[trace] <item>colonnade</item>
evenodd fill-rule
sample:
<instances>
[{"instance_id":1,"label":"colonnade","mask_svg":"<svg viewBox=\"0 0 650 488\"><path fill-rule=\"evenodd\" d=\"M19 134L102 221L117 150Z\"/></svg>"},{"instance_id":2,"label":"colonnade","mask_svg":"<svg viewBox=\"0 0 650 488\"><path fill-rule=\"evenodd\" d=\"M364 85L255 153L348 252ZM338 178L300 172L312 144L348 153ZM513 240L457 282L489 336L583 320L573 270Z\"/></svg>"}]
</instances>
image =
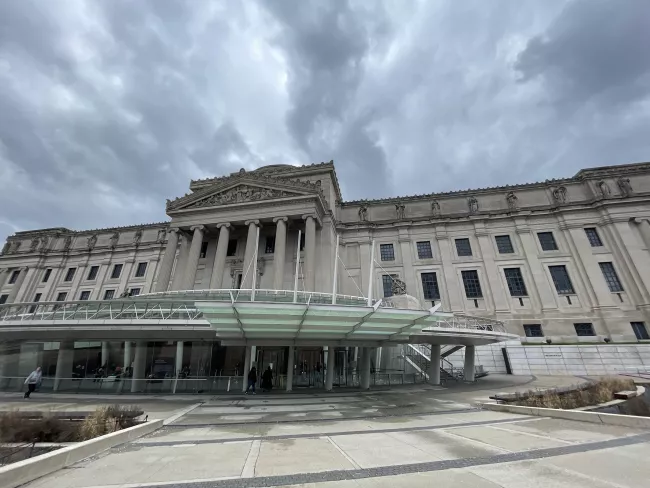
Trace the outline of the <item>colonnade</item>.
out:
<instances>
[{"instance_id":1,"label":"colonnade","mask_svg":"<svg viewBox=\"0 0 650 488\"><path fill-rule=\"evenodd\" d=\"M192 290L194 286L201 248L206 230L205 225L195 225L190 228L190 236L181 249L178 261L184 264L182 272L183 276L176 288L183 290ZM306 291L315 291L316 249L316 217L311 214L302 217L305 222L304 277L304 286ZM288 216L273 217L273 222L276 227L275 236L273 289L282 289L284 280ZM210 281L210 289L221 289L226 263L227 251L233 224L229 222L216 224L218 235L217 246ZM182 231L178 228L173 228L168 231L168 238L156 284L156 291L160 292L168 290L173 269L180 235ZM256 245L259 246L257 235L262 224L257 220L248 220L243 223L247 228L247 236L243 264L244 275L241 289L251 289L253 284L252 262L256 254Z\"/></svg>"}]
</instances>

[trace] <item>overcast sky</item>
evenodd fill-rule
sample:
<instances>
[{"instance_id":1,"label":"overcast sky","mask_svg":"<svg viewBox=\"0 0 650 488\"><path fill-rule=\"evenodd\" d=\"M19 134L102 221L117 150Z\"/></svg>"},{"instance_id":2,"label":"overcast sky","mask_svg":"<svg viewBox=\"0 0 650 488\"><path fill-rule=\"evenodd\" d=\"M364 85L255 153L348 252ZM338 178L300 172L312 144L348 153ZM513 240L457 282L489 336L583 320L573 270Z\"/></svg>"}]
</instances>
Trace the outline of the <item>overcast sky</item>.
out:
<instances>
[{"instance_id":1,"label":"overcast sky","mask_svg":"<svg viewBox=\"0 0 650 488\"><path fill-rule=\"evenodd\" d=\"M18 230L63 226L78 230L165 220L165 199L185 194L190 180L268 164L306 164L334 159L345 200L434 192L526 182L573 175L579 168L650 160L650 7L647 0L475 0L312 1L300 0L214 1L190 0L0 0L0 240Z\"/></svg>"}]
</instances>

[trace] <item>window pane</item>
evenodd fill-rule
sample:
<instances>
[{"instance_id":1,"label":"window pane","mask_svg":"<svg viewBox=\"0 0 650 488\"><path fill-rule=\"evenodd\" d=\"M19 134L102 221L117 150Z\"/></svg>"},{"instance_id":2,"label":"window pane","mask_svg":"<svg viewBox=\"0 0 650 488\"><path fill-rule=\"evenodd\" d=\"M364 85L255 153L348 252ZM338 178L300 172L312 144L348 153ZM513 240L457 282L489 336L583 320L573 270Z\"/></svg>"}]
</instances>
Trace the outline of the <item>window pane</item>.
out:
<instances>
[{"instance_id":1,"label":"window pane","mask_svg":"<svg viewBox=\"0 0 650 488\"><path fill-rule=\"evenodd\" d=\"M620 292L624 291L621 283L614 268L613 263L609 262L603 262L599 263L600 267L606 282L611 292Z\"/></svg>"},{"instance_id":2,"label":"window pane","mask_svg":"<svg viewBox=\"0 0 650 488\"><path fill-rule=\"evenodd\" d=\"M12 284L16 283L18 277L20 273L20 270L17 270L13 271L10 278L8 282L8 284Z\"/></svg>"},{"instance_id":3,"label":"window pane","mask_svg":"<svg viewBox=\"0 0 650 488\"><path fill-rule=\"evenodd\" d=\"M82 291L80 295L80 296L79 300L89 300L90 295L90 291Z\"/></svg>"},{"instance_id":4,"label":"window pane","mask_svg":"<svg viewBox=\"0 0 650 488\"><path fill-rule=\"evenodd\" d=\"M122 270L123 265L121 264L115 264L111 275L111 279L115 279L119 278Z\"/></svg>"},{"instance_id":5,"label":"window pane","mask_svg":"<svg viewBox=\"0 0 650 488\"><path fill-rule=\"evenodd\" d=\"M139 263L136 272L135 277L144 277L146 273L147 265L146 261L141 263Z\"/></svg>"},{"instance_id":6,"label":"window pane","mask_svg":"<svg viewBox=\"0 0 650 488\"><path fill-rule=\"evenodd\" d=\"M594 336L595 334L592 323L576 323L574 325L576 332L577 336Z\"/></svg>"},{"instance_id":7,"label":"window pane","mask_svg":"<svg viewBox=\"0 0 650 488\"><path fill-rule=\"evenodd\" d=\"M114 296L115 290L111 290L113 289L109 290L106 290L104 295L104 299L107 300L112 299Z\"/></svg>"},{"instance_id":8,"label":"window pane","mask_svg":"<svg viewBox=\"0 0 650 488\"><path fill-rule=\"evenodd\" d=\"M466 271L462 271L462 277L466 294L466 297L471 299L476 298L482 298L482 292L479 279L478 274L476 270L470 270Z\"/></svg>"},{"instance_id":9,"label":"window pane","mask_svg":"<svg viewBox=\"0 0 650 488\"><path fill-rule=\"evenodd\" d=\"M472 252L470 242L468 238L461 238L455 240L456 247L458 256L472 256Z\"/></svg>"},{"instance_id":10,"label":"window pane","mask_svg":"<svg viewBox=\"0 0 650 488\"><path fill-rule=\"evenodd\" d=\"M56 301L65 301L67 294L67 292L59 292L57 296Z\"/></svg>"},{"instance_id":11,"label":"window pane","mask_svg":"<svg viewBox=\"0 0 650 488\"><path fill-rule=\"evenodd\" d=\"M547 251L557 250L558 248L552 232L539 232L538 237L542 250Z\"/></svg>"},{"instance_id":12,"label":"window pane","mask_svg":"<svg viewBox=\"0 0 650 488\"><path fill-rule=\"evenodd\" d=\"M273 254L275 249L275 236L267 236L266 238L265 253L268 254Z\"/></svg>"},{"instance_id":13,"label":"window pane","mask_svg":"<svg viewBox=\"0 0 650 488\"><path fill-rule=\"evenodd\" d=\"M572 284L567 271L566 266L562 265L556 266L549 266L549 270L551 274L556 290L558 294L575 294Z\"/></svg>"},{"instance_id":14,"label":"window pane","mask_svg":"<svg viewBox=\"0 0 650 488\"><path fill-rule=\"evenodd\" d=\"M525 335L527 337L543 337L543 333L542 328L540 324L523 324Z\"/></svg>"},{"instance_id":15,"label":"window pane","mask_svg":"<svg viewBox=\"0 0 650 488\"><path fill-rule=\"evenodd\" d=\"M380 257L382 261L393 261L395 258L393 244L380 244Z\"/></svg>"},{"instance_id":16,"label":"window pane","mask_svg":"<svg viewBox=\"0 0 650 488\"><path fill-rule=\"evenodd\" d=\"M585 232L590 243L592 247L600 247L603 245L596 228L585 228Z\"/></svg>"},{"instance_id":17,"label":"window pane","mask_svg":"<svg viewBox=\"0 0 650 488\"><path fill-rule=\"evenodd\" d=\"M52 271L52 269L46 269L45 272L42 282L47 282L48 281Z\"/></svg>"},{"instance_id":18,"label":"window pane","mask_svg":"<svg viewBox=\"0 0 650 488\"><path fill-rule=\"evenodd\" d=\"M650 336L648 333L644 322L631 322L631 325L635 334L636 338L639 340L650 340Z\"/></svg>"},{"instance_id":19,"label":"window pane","mask_svg":"<svg viewBox=\"0 0 650 488\"><path fill-rule=\"evenodd\" d=\"M76 268L69 268L64 279L66 282L72 281L76 271Z\"/></svg>"},{"instance_id":20,"label":"window pane","mask_svg":"<svg viewBox=\"0 0 650 488\"><path fill-rule=\"evenodd\" d=\"M434 271L429 273L422 273L421 278L423 289L424 298L428 300L439 300L440 296L436 273Z\"/></svg>"},{"instance_id":21,"label":"window pane","mask_svg":"<svg viewBox=\"0 0 650 488\"><path fill-rule=\"evenodd\" d=\"M393 277L397 277L397 275L383 275L382 278L382 283L383 287L384 297L389 297L393 295L392 289L393 283Z\"/></svg>"},{"instance_id":22,"label":"window pane","mask_svg":"<svg viewBox=\"0 0 650 488\"><path fill-rule=\"evenodd\" d=\"M504 235L502 236L496 236L495 238L498 250L500 254L507 254L514 253L514 249L509 235Z\"/></svg>"},{"instance_id":23,"label":"window pane","mask_svg":"<svg viewBox=\"0 0 650 488\"><path fill-rule=\"evenodd\" d=\"M42 293L37 293L35 296L33 301L35 302L39 302L42 296Z\"/></svg>"},{"instance_id":24,"label":"window pane","mask_svg":"<svg viewBox=\"0 0 650 488\"><path fill-rule=\"evenodd\" d=\"M205 258L207 253L208 242L202 242L200 253L200 258Z\"/></svg>"},{"instance_id":25,"label":"window pane","mask_svg":"<svg viewBox=\"0 0 650 488\"><path fill-rule=\"evenodd\" d=\"M92 266L90 270L88 275L87 280L95 280L97 276L99 268L99 266Z\"/></svg>"},{"instance_id":26,"label":"window pane","mask_svg":"<svg viewBox=\"0 0 650 488\"><path fill-rule=\"evenodd\" d=\"M131 288L129 292L129 296L136 296L140 294L141 289L139 288Z\"/></svg>"},{"instance_id":27,"label":"window pane","mask_svg":"<svg viewBox=\"0 0 650 488\"><path fill-rule=\"evenodd\" d=\"M227 256L234 256L236 255L237 247L237 240L235 239L230 239L228 243L227 254Z\"/></svg>"},{"instance_id":28,"label":"window pane","mask_svg":"<svg viewBox=\"0 0 650 488\"><path fill-rule=\"evenodd\" d=\"M512 297L528 296L527 291L520 268L505 268L504 271L510 293Z\"/></svg>"},{"instance_id":29,"label":"window pane","mask_svg":"<svg viewBox=\"0 0 650 488\"><path fill-rule=\"evenodd\" d=\"M9 295L7 294L2 294L4 295L0 295L0 304L2 304L6 303L7 300Z\"/></svg>"},{"instance_id":30,"label":"window pane","mask_svg":"<svg viewBox=\"0 0 650 488\"><path fill-rule=\"evenodd\" d=\"M433 258L431 245L429 241L422 241L416 243L418 255L418 259L429 259Z\"/></svg>"}]
</instances>

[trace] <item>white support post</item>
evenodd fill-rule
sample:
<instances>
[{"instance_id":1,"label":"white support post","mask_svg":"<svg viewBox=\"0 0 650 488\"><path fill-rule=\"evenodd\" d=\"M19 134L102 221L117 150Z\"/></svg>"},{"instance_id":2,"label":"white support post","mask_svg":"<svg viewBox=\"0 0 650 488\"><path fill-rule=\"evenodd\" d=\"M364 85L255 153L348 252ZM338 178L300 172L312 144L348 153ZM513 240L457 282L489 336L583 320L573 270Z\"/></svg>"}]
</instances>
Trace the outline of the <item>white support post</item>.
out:
<instances>
[{"instance_id":1,"label":"white support post","mask_svg":"<svg viewBox=\"0 0 650 488\"><path fill-rule=\"evenodd\" d=\"M251 347L247 345L245 347L245 358L243 376L242 392L246 392L248 384L248 375L250 371L251 367Z\"/></svg>"},{"instance_id":2,"label":"white support post","mask_svg":"<svg viewBox=\"0 0 650 488\"><path fill-rule=\"evenodd\" d=\"M333 382L335 365L335 361L336 351L334 347L330 347L328 350L328 356L326 362L327 367L326 371L326 375L325 390L328 391L332 391L333 387Z\"/></svg>"},{"instance_id":3,"label":"white support post","mask_svg":"<svg viewBox=\"0 0 650 488\"><path fill-rule=\"evenodd\" d=\"M292 391L293 380L294 366L294 346L289 346L289 355L287 359L286 387L286 391L288 392Z\"/></svg>"},{"instance_id":4,"label":"white support post","mask_svg":"<svg viewBox=\"0 0 650 488\"><path fill-rule=\"evenodd\" d=\"M370 307L372 306L372 295L374 276L374 271L375 249L375 242L372 238L371 245L371 254L369 270L369 278L367 300L367 306Z\"/></svg>"},{"instance_id":5,"label":"white support post","mask_svg":"<svg viewBox=\"0 0 650 488\"><path fill-rule=\"evenodd\" d=\"M253 257L253 271L251 291L251 301L255 301L255 295L257 280L257 265L259 245L260 232L260 228L261 227L257 226L256 233L256 239L254 252Z\"/></svg>"},{"instance_id":6,"label":"white support post","mask_svg":"<svg viewBox=\"0 0 650 488\"><path fill-rule=\"evenodd\" d=\"M300 254L300 244L302 236L301 229L298 232L298 237L296 255L296 261L294 281L294 291L293 302L297 304L298 281L299 268Z\"/></svg>"},{"instance_id":7,"label":"white support post","mask_svg":"<svg viewBox=\"0 0 650 488\"><path fill-rule=\"evenodd\" d=\"M339 249L339 243L340 237L337 232L336 240L335 257L333 273L332 297L332 304L334 305L336 304L337 282L338 271Z\"/></svg>"},{"instance_id":8,"label":"white support post","mask_svg":"<svg viewBox=\"0 0 650 488\"><path fill-rule=\"evenodd\" d=\"M429 369L429 383L433 385L440 385L440 373L441 351L441 345L431 344L431 349Z\"/></svg>"},{"instance_id":9,"label":"white support post","mask_svg":"<svg viewBox=\"0 0 650 488\"><path fill-rule=\"evenodd\" d=\"M475 382L475 346L469 346L469 345L465 347L464 370L464 381L469 382Z\"/></svg>"}]
</instances>

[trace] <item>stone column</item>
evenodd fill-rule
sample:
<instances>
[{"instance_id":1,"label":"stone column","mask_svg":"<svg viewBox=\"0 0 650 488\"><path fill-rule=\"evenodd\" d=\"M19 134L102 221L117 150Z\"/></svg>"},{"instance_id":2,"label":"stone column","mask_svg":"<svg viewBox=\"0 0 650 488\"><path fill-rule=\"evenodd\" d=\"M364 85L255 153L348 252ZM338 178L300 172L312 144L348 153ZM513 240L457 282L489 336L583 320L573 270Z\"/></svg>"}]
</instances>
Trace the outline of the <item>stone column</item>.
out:
<instances>
[{"instance_id":1,"label":"stone column","mask_svg":"<svg viewBox=\"0 0 650 488\"><path fill-rule=\"evenodd\" d=\"M182 341L177 341L176 346L175 369L175 376L178 377L182 368L183 362L184 342Z\"/></svg>"},{"instance_id":2,"label":"stone column","mask_svg":"<svg viewBox=\"0 0 650 488\"><path fill-rule=\"evenodd\" d=\"M191 243L189 237L185 234L179 232L180 247L171 284L171 290L180 290L184 288L185 284L185 272Z\"/></svg>"},{"instance_id":3,"label":"stone column","mask_svg":"<svg viewBox=\"0 0 650 488\"><path fill-rule=\"evenodd\" d=\"M210 283L210 289L220 289L222 285L225 266L230 233L230 223L221 223L217 225L217 229L219 229L219 234Z\"/></svg>"},{"instance_id":4,"label":"stone column","mask_svg":"<svg viewBox=\"0 0 650 488\"><path fill-rule=\"evenodd\" d=\"M109 349L108 342L106 341L102 341L101 346L101 366L103 367L108 364L107 363L109 359Z\"/></svg>"},{"instance_id":5,"label":"stone column","mask_svg":"<svg viewBox=\"0 0 650 488\"><path fill-rule=\"evenodd\" d=\"M204 231L205 227L201 225L192 226L193 235L188 257L185 272L185 282L184 289L189 290L193 290L199 258L203 240Z\"/></svg>"},{"instance_id":6,"label":"stone column","mask_svg":"<svg viewBox=\"0 0 650 488\"><path fill-rule=\"evenodd\" d=\"M650 220L641 218L633 218L633 222L637 224L643 241L647 251L650 252Z\"/></svg>"},{"instance_id":7,"label":"stone column","mask_svg":"<svg viewBox=\"0 0 650 488\"><path fill-rule=\"evenodd\" d=\"M371 364L371 355L372 351L370 347L363 348L362 361L361 381L360 385L362 390L367 390L370 388Z\"/></svg>"},{"instance_id":8,"label":"stone column","mask_svg":"<svg viewBox=\"0 0 650 488\"><path fill-rule=\"evenodd\" d=\"M146 386L145 381L144 383L146 364L146 355L147 343L143 341L136 341L135 356L133 367L133 372L131 386L131 393L144 391Z\"/></svg>"},{"instance_id":9,"label":"stone column","mask_svg":"<svg viewBox=\"0 0 650 488\"><path fill-rule=\"evenodd\" d=\"M279 217L272 219L276 224L275 248L274 253L274 270L273 289L278 290L283 289L284 273L286 254L287 222L287 217Z\"/></svg>"},{"instance_id":10,"label":"stone column","mask_svg":"<svg viewBox=\"0 0 650 488\"><path fill-rule=\"evenodd\" d=\"M307 215L303 217L305 221L305 241L304 278L305 291L315 291L315 277L316 243L316 222L313 215Z\"/></svg>"},{"instance_id":11,"label":"stone column","mask_svg":"<svg viewBox=\"0 0 650 488\"><path fill-rule=\"evenodd\" d=\"M248 375L250 371L251 367L251 347L245 345L245 358L243 376L242 392L246 392L248 384Z\"/></svg>"},{"instance_id":12,"label":"stone column","mask_svg":"<svg viewBox=\"0 0 650 488\"><path fill-rule=\"evenodd\" d=\"M328 350L326 377L325 391L332 391L335 365L335 360L336 356L334 346L328 349Z\"/></svg>"},{"instance_id":13,"label":"stone column","mask_svg":"<svg viewBox=\"0 0 650 488\"><path fill-rule=\"evenodd\" d=\"M251 220L244 222L248 227L248 233L242 272L244 276L242 280L241 289L251 289L253 282L253 267L252 260L255 258L257 242L257 229L259 225L259 220Z\"/></svg>"},{"instance_id":14,"label":"stone column","mask_svg":"<svg viewBox=\"0 0 650 488\"><path fill-rule=\"evenodd\" d=\"M0 289L3 287L8 278L9 274L9 269L7 268L4 268L0 269Z\"/></svg>"},{"instance_id":15,"label":"stone column","mask_svg":"<svg viewBox=\"0 0 650 488\"><path fill-rule=\"evenodd\" d=\"M59 346L53 391L59 391L61 388L65 379L70 379L72 374L72 370L74 355L74 341L61 341Z\"/></svg>"},{"instance_id":16,"label":"stone column","mask_svg":"<svg viewBox=\"0 0 650 488\"><path fill-rule=\"evenodd\" d=\"M127 368L131 367L132 363L132 342L128 341L124 343L124 356L123 363L124 361L123 367L124 371Z\"/></svg>"},{"instance_id":17,"label":"stone column","mask_svg":"<svg viewBox=\"0 0 650 488\"><path fill-rule=\"evenodd\" d=\"M168 238L163 258L161 264L156 283L155 292L164 292L168 289L177 249L179 236L178 235L179 230L175 228L168 231Z\"/></svg>"},{"instance_id":18,"label":"stone column","mask_svg":"<svg viewBox=\"0 0 650 488\"><path fill-rule=\"evenodd\" d=\"M440 385L440 374L441 352L441 346L432 344L431 347L430 363L429 368L429 383L433 385Z\"/></svg>"},{"instance_id":19,"label":"stone column","mask_svg":"<svg viewBox=\"0 0 650 488\"><path fill-rule=\"evenodd\" d=\"M28 268L26 267L18 268L20 272L15 283L14 283L7 299L6 303L14 303L14 302L23 283L27 274Z\"/></svg>"},{"instance_id":20,"label":"stone column","mask_svg":"<svg viewBox=\"0 0 650 488\"><path fill-rule=\"evenodd\" d=\"M292 391L293 378L294 368L294 346L289 346L287 362L286 385L286 391L288 392Z\"/></svg>"},{"instance_id":21,"label":"stone column","mask_svg":"<svg viewBox=\"0 0 650 488\"><path fill-rule=\"evenodd\" d=\"M475 346L469 346L469 345L465 347L464 368L464 381L469 382L475 381Z\"/></svg>"}]
</instances>

